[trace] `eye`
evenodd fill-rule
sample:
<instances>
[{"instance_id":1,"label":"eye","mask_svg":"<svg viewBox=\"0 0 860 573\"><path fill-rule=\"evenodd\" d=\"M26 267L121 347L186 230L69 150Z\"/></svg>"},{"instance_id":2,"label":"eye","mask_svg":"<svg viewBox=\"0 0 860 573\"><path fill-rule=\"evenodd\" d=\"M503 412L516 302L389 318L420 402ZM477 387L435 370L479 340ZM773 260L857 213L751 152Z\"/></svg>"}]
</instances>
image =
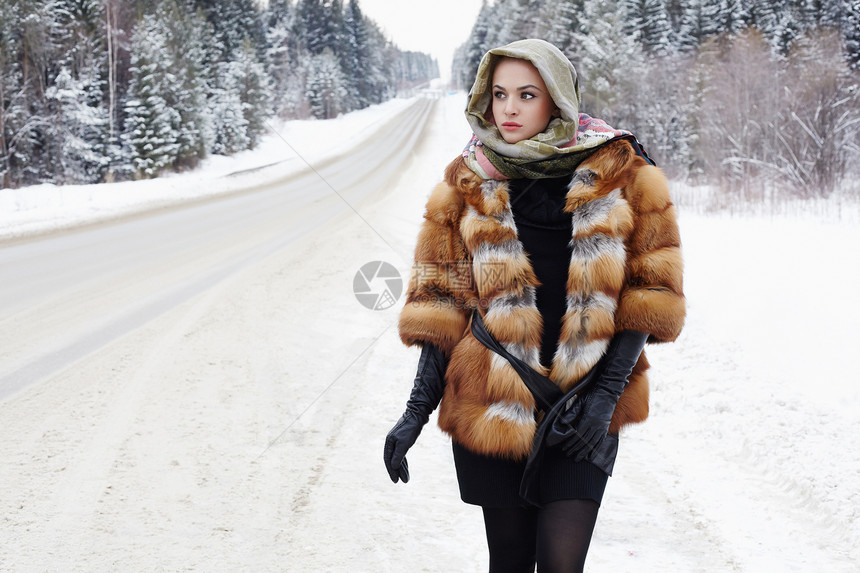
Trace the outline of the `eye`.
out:
<instances>
[{"instance_id":1,"label":"eye","mask_svg":"<svg viewBox=\"0 0 860 573\"><path fill-rule=\"evenodd\" d=\"M534 98L537 96L536 95L529 92L523 92L521 95L521 99L525 100L529 100Z\"/></svg>"},{"instance_id":2,"label":"eye","mask_svg":"<svg viewBox=\"0 0 860 573\"><path fill-rule=\"evenodd\" d=\"M494 95L494 97L498 99L502 99L505 97L505 93L501 91L495 91L493 95Z\"/></svg>"}]
</instances>

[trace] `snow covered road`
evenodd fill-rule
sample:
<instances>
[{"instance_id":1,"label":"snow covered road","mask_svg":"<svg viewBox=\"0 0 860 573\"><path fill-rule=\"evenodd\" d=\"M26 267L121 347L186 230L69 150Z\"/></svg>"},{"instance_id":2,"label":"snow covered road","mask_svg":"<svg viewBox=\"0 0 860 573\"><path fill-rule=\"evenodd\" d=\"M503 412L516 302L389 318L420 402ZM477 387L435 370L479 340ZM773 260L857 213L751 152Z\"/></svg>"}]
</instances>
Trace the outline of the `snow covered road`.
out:
<instances>
[{"instance_id":1,"label":"snow covered road","mask_svg":"<svg viewBox=\"0 0 860 573\"><path fill-rule=\"evenodd\" d=\"M0 314L3 318L0 341L0 399L28 384L39 380L142 325L159 314L200 293L217 282L285 247L299 236L319 226L385 186L386 182L398 173L398 162L410 153L433 100L419 100L376 131L353 152L334 161L246 188L238 187L230 197L138 217L122 224L110 224L0 248L0 266L4 269L0 292ZM403 124L418 126L415 130L402 129Z\"/></svg>"},{"instance_id":2,"label":"snow covered road","mask_svg":"<svg viewBox=\"0 0 860 573\"><path fill-rule=\"evenodd\" d=\"M0 317L0 571L486 571L481 511L459 502L448 440L431 424L409 456L412 482L392 485L380 462L384 435L400 414L410 388L418 353L400 345L395 325L399 305L376 312L361 306L352 293L355 272L367 261L389 261L406 277L425 198L446 164L468 138L459 95L409 108L408 128L379 132L343 170L320 171L351 206L308 173L282 185L109 226L1 248ZM588 571L857 571L860 541L860 448L853 439L860 430L860 399L853 359L860 304L845 291L860 280L856 251L860 229L841 223L689 216L681 213L690 319L679 342L648 351L654 368L651 420L626 432L589 553Z\"/></svg>"}]
</instances>

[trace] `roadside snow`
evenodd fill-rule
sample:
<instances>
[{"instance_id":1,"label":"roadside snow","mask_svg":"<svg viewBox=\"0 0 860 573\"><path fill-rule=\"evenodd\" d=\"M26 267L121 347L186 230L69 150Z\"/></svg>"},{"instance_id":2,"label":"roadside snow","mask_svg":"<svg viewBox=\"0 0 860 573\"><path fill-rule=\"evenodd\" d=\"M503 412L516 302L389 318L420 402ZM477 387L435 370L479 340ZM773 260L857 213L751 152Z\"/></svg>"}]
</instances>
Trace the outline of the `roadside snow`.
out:
<instances>
[{"instance_id":1,"label":"roadside snow","mask_svg":"<svg viewBox=\"0 0 860 573\"><path fill-rule=\"evenodd\" d=\"M286 178L313 165L327 161L367 138L384 123L415 101L399 98L329 120L300 120L286 121L272 120L258 147L229 156L212 155L192 171L181 173L168 173L156 179L92 185L63 185L43 184L14 189L0 189L0 240L25 236L119 218L125 215L232 192Z\"/></svg>"},{"instance_id":2,"label":"roadside snow","mask_svg":"<svg viewBox=\"0 0 860 573\"><path fill-rule=\"evenodd\" d=\"M681 570L798 571L854 571L860 556L860 524L857 508L860 503L860 447L853 438L860 429L860 391L850 349L856 344L853 327L860 319L860 304L845 291L860 278L860 261L850 253L860 241L860 229L850 224L759 218L680 215L686 265L687 324L681 338L673 345L649 349L653 377L650 421L629 430L615 479L641 495L639 510L643 515L667 513L668 521L658 527L675 529L666 545L644 541L636 554L649 554L657 547L682 555L693 552L711 559ZM629 510L616 506L611 487L603 515L614 521L613 507L626 516Z\"/></svg>"}]
</instances>

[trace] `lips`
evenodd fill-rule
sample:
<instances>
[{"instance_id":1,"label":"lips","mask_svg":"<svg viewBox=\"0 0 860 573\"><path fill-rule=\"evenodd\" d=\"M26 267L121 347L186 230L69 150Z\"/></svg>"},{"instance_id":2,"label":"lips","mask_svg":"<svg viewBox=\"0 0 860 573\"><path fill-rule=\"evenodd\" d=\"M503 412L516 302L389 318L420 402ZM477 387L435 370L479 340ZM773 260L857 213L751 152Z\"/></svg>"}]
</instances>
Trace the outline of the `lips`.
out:
<instances>
[{"instance_id":1,"label":"lips","mask_svg":"<svg viewBox=\"0 0 860 573\"><path fill-rule=\"evenodd\" d=\"M522 127L522 125L515 122L505 122L500 125L507 130L514 130Z\"/></svg>"}]
</instances>

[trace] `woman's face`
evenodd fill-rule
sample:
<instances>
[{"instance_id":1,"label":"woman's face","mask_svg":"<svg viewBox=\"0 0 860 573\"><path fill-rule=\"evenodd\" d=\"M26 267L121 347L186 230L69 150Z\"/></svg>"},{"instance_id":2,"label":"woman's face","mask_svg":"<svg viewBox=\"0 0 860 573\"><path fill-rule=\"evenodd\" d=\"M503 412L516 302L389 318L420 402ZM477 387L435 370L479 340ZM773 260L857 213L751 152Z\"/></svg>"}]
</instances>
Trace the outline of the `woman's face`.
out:
<instances>
[{"instance_id":1,"label":"woman's face","mask_svg":"<svg viewBox=\"0 0 860 573\"><path fill-rule=\"evenodd\" d=\"M540 74L533 64L525 60L513 58L502 58L496 65L492 80L492 112L497 126L506 142L514 143L528 139L545 130L549 122L558 111Z\"/></svg>"}]
</instances>

